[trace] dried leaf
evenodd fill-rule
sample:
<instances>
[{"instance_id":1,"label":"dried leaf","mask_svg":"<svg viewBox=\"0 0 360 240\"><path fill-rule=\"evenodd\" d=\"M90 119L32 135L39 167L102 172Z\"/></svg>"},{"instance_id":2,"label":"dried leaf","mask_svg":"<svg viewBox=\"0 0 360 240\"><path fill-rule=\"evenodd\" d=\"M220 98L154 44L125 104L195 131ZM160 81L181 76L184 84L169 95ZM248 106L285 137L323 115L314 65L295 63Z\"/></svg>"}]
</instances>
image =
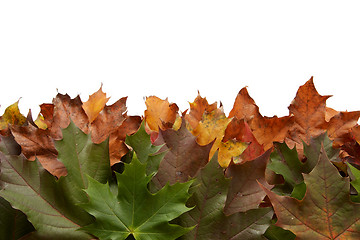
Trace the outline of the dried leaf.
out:
<instances>
[{"instance_id":1,"label":"dried leaf","mask_svg":"<svg viewBox=\"0 0 360 240\"><path fill-rule=\"evenodd\" d=\"M0 134L7 136L9 135L8 127L9 123L11 125L22 125L26 122L26 118L21 114L19 109L18 106L19 101L18 101L13 104L9 106L6 108L4 113L0 118Z\"/></svg>"},{"instance_id":2,"label":"dried leaf","mask_svg":"<svg viewBox=\"0 0 360 240\"><path fill-rule=\"evenodd\" d=\"M100 88L97 92L96 92L89 96L89 97L88 101L83 103L82 107L88 117L90 123L92 123L97 117L103 109L104 109L105 105L109 99L110 98L106 98L106 92L105 94L102 90L102 84Z\"/></svg>"},{"instance_id":3,"label":"dried leaf","mask_svg":"<svg viewBox=\"0 0 360 240\"><path fill-rule=\"evenodd\" d=\"M195 99L194 102L190 103L190 113L185 116L185 120L188 122L189 126L188 126L190 131L191 131L196 128L198 124L201 120L204 113L206 112L210 112L214 111L217 107L217 102L215 102L210 105L207 100L207 99L201 97L199 92L198 91L198 95Z\"/></svg>"},{"instance_id":4,"label":"dried leaf","mask_svg":"<svg viewBox=\"0 0 360 240\"><path fill-rule=\"evenodd\" d=\"M309 144L311 138L317 136L326 131L327 127L327 122L325 121L326 105L326 100L331 96L323 96L319 95L315 88L312 76L304 85L299 88L295 98L289 107L290 113L294 115L294 124L289 134L287 143L291 148L296 145L297 149L302 149L302 141L305 141L305 143Z\"/></svg>"},{"instance_id":5,"label":"dried leaf","mask_svg":"<svg viewBox=\"0 0 360 240\"><path fill-rule=\"evenodd\" d=\"M168 183L173 184L176 182L185 182L189 180L189 177L194 177L200 168L206 165L208 161L210 150L212 146L212 142L201 147L196 141L196 137L192 135L186 127L185 121L183 121L179 130L168 129L164 131L160 130L158 139L153 143L159 146L163 145L160 151L163 152L167 152L163 160L161 161L157 175L153 178L153 182L158 189L164 186Z\"/></svg>"},{"instance_id":6,"label":"dried leaf","mask_svg":"<svg viewBox=\"0 0 360 240\"><path fill-rule=\"evenodd\" d=\"M163 100L159 98L154 96L149 96L151 97L147 97L145 103L147 108L144 113L146 122L150 129L157 132L159 131L159 127L161 130L165 130L168 128L172 128L172 127L175 122L178 112L179 109L177 105L173 103L170 104L167 99Z\"/></svg>"}]
</instances>

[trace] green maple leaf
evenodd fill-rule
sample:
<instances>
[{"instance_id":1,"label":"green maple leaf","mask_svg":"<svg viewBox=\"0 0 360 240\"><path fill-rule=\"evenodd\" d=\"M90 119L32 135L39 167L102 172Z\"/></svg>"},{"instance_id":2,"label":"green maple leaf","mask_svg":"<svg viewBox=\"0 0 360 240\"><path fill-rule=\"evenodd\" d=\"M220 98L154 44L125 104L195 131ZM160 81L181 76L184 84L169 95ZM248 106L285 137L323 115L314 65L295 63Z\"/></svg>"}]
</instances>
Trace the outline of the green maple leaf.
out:
<instances>
[{"instance_id":1,"label":"green maple leaf","mask_svg":"<svg viewBox=\"0 0 360 240\"><path fill-rule=\"evenodd\" d=\"M358 194L357 195L353 195L351 196L351 200L355 202L360 203L360 170L359 170L350 164L348 162L347 164L349 168L349 174L351 177L352 178L351 185L354 187Z\"/></svg>"},{"instance_id":2,"label":"green maple leaf","mask_svg":"<svg viewBox=\"0 0 360 240\"><path fill-rule=\"evenodd\" d=\"M156 146L151 143L150 135L145 131L145 122L144 119L138 131L134 134L126 137L125 143L131 146L136 154L138 159L142 163L147 163L147 169L146 173L151 174L157 172L160 163L164 157L167 151L160 151L163 145Z\"/></svg>"},{"instance_id":3,"label":"green maple leaf","mask_svg":"<svg viewBox=\"0 0 360 240\"><path fill-rule=\"evenodd\" d=\"M99 181L106 182L111 173L110 169L108 149L108 142L97 144L92 143L90 136L83 133L71 122L67 128L62 130L63 135L63 139L56 143L59 154L59 158L64 164L68 170L68 175L57 180L54 176L44 169L37 159L34 161L28 161L22 154L18 156L14 155L9 155L7 151L0 152L0 180L3 184L3 188L0 192L0 196L9 201L14 208L20 210L25 213L36 230L33 236L36 239L75 239L84 240L93 238L88 234L77 230L82 226L89 225L94 218L76 204L88 201L87 196L81 189L86 188L88 185L86 175L93 177ZM0 147L1 151L5 147Z\"/></svg>"},{"instance_id":4,"label":"green maple leaf","mask_svg":"<svg viewBox=\"0 0 360 240\"><path fill-rule=\"evenodd\" d=\"M88 195L90 199L88 203L79 205L96 218L95 222L81 229L96 236L101 239L126 239L130 234L137 240L163 240L176 239L193 228L186 228L173 224L169 224L170 221L191 209L184 206L190 196L188 190L192 182L181 183L177 183L173 185L167 185L155 194L150 193L147 186L154 174L146 175L146 164L142 164L135 155L130 164L126 164L124 172L121 174L116 173L116 177L118 182L118 193L116 197L111 191L108 184L102 184L90 177L88 178L89 186L85 191Z\"/></svg>"},{"instance_id":5,"label":"green maple leaf","mask_svg":"<svg viewBox=\"0 0 360 240\"><path fill-rule=\"evenodd\" d=\"M345 178L341 177L337 169L330 161L323 146L317 164L309 174L303 174L304 181L306 185L306 190L305 197L301 200L286 196L280 196L264 187L263 188L267 194L274 208L278 220L276 225L292 232L297 235L297 239L320 239L318 240L334 239L341 240L360 239L360 204L350 201L349 191L350 187L349 178Z\"/></svg>"}]
</instances>

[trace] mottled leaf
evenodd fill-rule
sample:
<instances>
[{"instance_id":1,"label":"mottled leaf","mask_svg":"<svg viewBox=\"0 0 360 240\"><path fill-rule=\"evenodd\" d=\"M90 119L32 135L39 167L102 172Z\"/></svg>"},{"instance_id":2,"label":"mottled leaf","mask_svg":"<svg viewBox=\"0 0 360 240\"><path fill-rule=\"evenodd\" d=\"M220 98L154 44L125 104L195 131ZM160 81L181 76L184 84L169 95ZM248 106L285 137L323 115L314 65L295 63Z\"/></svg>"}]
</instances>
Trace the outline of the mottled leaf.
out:
<instances>
[{"instance_id":1,"label":"mottled leaf","mask_svg":"<svg viewBox=\"0 0 360 240\"><path fill-rule=\"evenodd\" d=\"M160 130L158 139L153 143L156 145L163 145L161 152L167 152L163 160L161 161L158 172L155 176L152 181L158 189L166 185L166 183L173 184L176 182L185 182L189 180L189 177L194 177L200 168L201 168L207 164L210 150L212 146L212 142L204 146L200 146L196 141L196 137L192 135L186 127L185 121L182 121L182 125L178 131L172 129L168 129L164 131Z\"/></svg>"},{"instance_id":2,"label":"mottled leaf","mask_svg":"<svg viewBox=\"0 0 360 240\"><path fill-rule=\"evenodd\" d=\"M271 208L265 208L250 210L244 213L237 213L227 216L222 212L226 201L227 192L229 184L229 180L224 177L223 169L218 165L217 152L207 165L199 172L191 189L192 195L188 202L188 206L194 206L194 209L180 216L180 222L185 225L189 226L196 225L196 227L181 239L211 240L226 239L232 240L239 239L263 239L262 235L268 227L273 214Z\"/></svg>"}]
</instances>

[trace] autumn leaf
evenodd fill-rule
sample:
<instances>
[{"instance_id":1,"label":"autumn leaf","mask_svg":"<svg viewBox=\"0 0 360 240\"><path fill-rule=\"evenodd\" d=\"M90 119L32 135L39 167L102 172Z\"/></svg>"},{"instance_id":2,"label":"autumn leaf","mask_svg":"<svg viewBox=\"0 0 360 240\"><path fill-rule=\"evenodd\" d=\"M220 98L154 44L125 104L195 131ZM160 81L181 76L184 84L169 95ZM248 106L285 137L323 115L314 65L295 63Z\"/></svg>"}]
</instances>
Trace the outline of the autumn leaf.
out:
<instances>
[{"instance_id":1,"label":"autumn leaf","mask_svg":"<svg viewBox=\"0 0 360 240\"><path fill-rule=\"evenodd\" d=\"M18 106L19 101L18 101L13 104L9 106L6 108L4 113L0 118L0 134L6 136L10 135L9 134L8 127L9 123L11 125L22 125L26 122L26 118L21 114L19 109Z\"/></svg>"},{"instance_id":2,"label":"autumn leaf","mask_svg":"<svg viewBox=\"0 0 360 240\"><path fill-rule=\"evenodd\" d=\"M198 91L198 95L195 99L194 102L190 103L190 112L185 117L185 119L189 125L188 128L191 131L196 128L198 124L201 120L204 113L207 112L211 112L217 109L217 102L215 102L211 104L209 104L206 98L201 97L199 92Z\"/></svg>"},{"instance_id":3,"label":"autumn leaf","mask_svg":"<svg viewBox=\"0 0 360 240\"><path fill-rule=\"evenodd\" d=\"M105 94L102 90L102 84L100 88L97 92L96 92L89 96L89 97L88 101L83 103L82 107L88 117L90 123L92 123L97 117L103 109L104 109L105 105L109 99L110 98L106 98L106 92Z\"/></svg>"},{"instance_id":4,"label":"autumn leaf","mask_svg":"<svg viewBox=\"0 0 360 240\"><path fill-rule=\"evenodd\" d=\"M259 108L255 103L255 102L250 96L248 92L246 86L239 91L239 92L236 97L233 107L229 114L229 118L236 116L239 120L243 119L248 122L250 120L254 118L258 118L260 114L259 112Z\"/></svg>"},{"instance_id":5,"label":"autumn leaf","mask_svg":"<svg viewBox=\"0 0 360 240\"><path fill-rule=\"evenodd\" d=\"M240 120L243 119L248 123L252 131L252 132L259 144L263 146L265 151L271 148L273 142L283 142L286 136L289 129L293 125L293 120L292 116L287 116L279 118L275 116L273 117L263 117L259 111L259 107L255 104L254 100L250 96L245 88L241 89L236 98L232 109L229 114L229 118L235 117Z\"/></svg>"},{"instance_id":6,"label":"autumn leaf","mask_svg":"<svg viewBox=\"0 0 360 240\"><path fill-rule=\"evenodd\" d=\"M55 140L60 140L62 137L61 130L67 127L70 123L70 118L74 122L76 126L80 128L84 133L89 133L89 121L87 116L85 112L82 107L82 102L79 96L78 96L72 100L69 95L63 95L59 93L53 100L53 107L51 105L46 105L42 107L40 112L44 118L44 122L47 124L49 132L49 136ZM53 114L51 114L52 110L53 109Z\"/></svg>"},{"instance_id":7,"label":"autumn leaf","mask_svg":"<svg viewBox=\"0 0 360 240\"><path fill-rule=\"evenodd\" d=\"M123 122L126 118L126 96L117 101L113 104L109 106L103 106L102 111L96 114L96 118L91 121L90 129L92 137L92 141L95 143L99 143L104 141L111 133L116 131L118 127L120 127ZM93 98L92 101L96 101Z\"/></svg>"},{"instance_id":8,"label":"autumn leaf","mask_svg":"<svg viewBox=\"0 0 360 240\"><path fill-rule=\"evenodd\" d=\"M326 105L326 100L331 96L323 96L319 95L315 88L312 76L305 84L298 89L297 93L295 98L289 107L290 114L294 114L294 124L289 134L287 143L291 148L296 145L297 149L302 149L302 141L305 141L305 143L309 144L311 138L319 135L324 132L327 128L327 122L325 121Z\"/></svg>"},{"instance_id":9,"label":"autumn leaf","mask_svg":"<svg viewBox=\"0 0 360 240\"><path fill-rule=\"evenodd\" d=\"M334 141L334 147L338 148L345 144L347 142L352 140L351 137L350 130L357 125L357 121L358 121L360 115L360 111L354 111L352 112L341 112L331 118L329 121L327 129L328 136Z\"/></svg>"},{"instance_id":10,"label":"autumn leaf","mask_svg":"<svg viewBox=\"0 0 360 240\"><path fill-rule=\"evenodd\" d=\"M149 96L151 97L147 97L145 102L147 109L146 109L144 114L146 122L149 127L152 131L158 132L160 127L161 130L165 130L168 128L172 128L172 127L175 122L178 112L179 109L177 105L173 103L170 104L167 99L163 100L155 96Z\"/></svg>"},{"instance_id":11,"label":"autumn leaf","mask_svg":"<svg viewBox=\"0 0 360 240\"><path fill-rule=\"evenodd\" d=\"M126 136L129 136L137 132L141 124L142 120L140 116L128 116L116 130L110 134L109 144L110 160L110 164L111 166L119 162L123 156L127 154L129 150L125 143Z\"/></svg>"},{"instance_id":12,"label":"autumn leaf","mask_svg":"<svg viewBox=\"0 0 360 240\"><path fill-rule=\"evenodd\" d=\"M11 132L15 139L17 143L21 146L22 152L27 158L28 160L33 161L37 158L44 168L52 174L57 177L64 176L68 173L64 165L57 158L58 153L55 147L53 139L49 136L47 131L33 126L30 124L26 126L15 126L15 125L11 127Z\"/></svg>"},{"instance_id":13,"label":"autumn leaf","mask_svg":"<svg viewBox=\"0 0 360 240\"><path fill-rule=\"evenodd\" d=\"M228 178L231 178L229 189L227 194L226 203L224 208L224 212L227 216L237 212L245 212L251 209L254 209L258 207L266 195L262 190L256 181L260 182L268 188L272 187L265 181L265 172L266 166L270 156L271 151L269 149L267 152L252 161L241 164L235 164L232 162L226 170L226 174L224 175Z\"/></svg>"},{"instance_id":14,"label":"autumn leaf","mask_svg":"<svg viewBox=\"0 0 360 240\"><path fill-rule=\"evenodd\" d=\"M265 152L263 146L259 144L257 140L254 136L247 122L243 119L239 120L237 117L233 117L231 121L225 130L225 134L222 142L226 142L232 139L236 139L238 141L245 143L249 143L246 149L242 152L238 158L233 159L235 163L242 163L247 161L251 161L260 156Z\"/></svg>"},{"instance_id":15,"label":"autumn leaf","mask_svg":"<svg viewBox=\"0 0 360 240\"><path fill-rule=\"evenodd\" d=\"M301 200L286 196L280 196L272 192L262 185L262 187L270 199L278 219L276 225L289 230L296 234L297 239L360 239L360 204L351 202L349 196L349 188L350 190L349 178L345 178L341 177L338 171L330 162L323 147L318 162L314 169L308 174L303 175L306 186L306 192L305 197Z\"/></svg>"},{"instance_id":16,"label":"autumn leaf","mask_svg":"<svg viewBox=\"0 0 360 240\"><path fill-rule=\"evenodd\" d=\"M166 185L166 183L173 184L176 182L185 182L189 180L189 177L194 177L200 168L206 165L208 161L210 150L212 146L212 142L204 146L200 146L196 141L196 137L192 135L190 131L186 127L185 121L182 121L180 129L176 131L172 129L168 129L164 131L160 130L158 139L154 143L154 145L163 146L160 151L162 152L166 152L165 158L161 161L158 172L155 176L152 181L157 187L158 189Z\"/></svg>"},{"instance_id":17,"label":"autumn leaf","mask_svg":"<svg viewBox=\"0 0 360 240\"><path fill-rule=\"evenodd\" d=\"M193 135L197 136L197 142L203 146L208 144L214 141L213 145L210 152L209 158L211 158L215 152L219 149L219 154L218 161L222 167L227 167L233 157L239 157L249 144L232 140L228 140L227 142L223 142L222 140L224 136L226 128L231 121L231 119L227 118L224 113L222 108L218 108L211 112L205 112L201 120L196 128L192 131Z\"/></svg>"},{"instance_id":18,"label":"autumn leaf","mask_svg":"<svg viewBox=\"0 0 360 240\"><path fill-rule=\"evenodd\" d=\"M184 236L182 239L212 240L225 239L233 240L238 239L263 239L262 235L268 227L273 214L271 208L263 208L255 209L242 213L238 212L228 216L223 213L223 209L225 204L229 183L230 180L224 177L223 169L218 165L217 152L207 165L198 173L191 189L192 195L188 202L188 206L195 206L192 210L180 216L180 222L187 226L192 226L196 224L195 228Z\"/></svg>"},{"instance_id":19,"label":"autumn leaf","mask_svg":"<svg viewBox=\"0 0 360 240\"><path fill-rule=\"evenodd\" d=\"M90 200L88 203L80 205L97 219L90 225L83 227L82 230L90 233L102 239L125 239L131 234L136 240L165 239L163 240L175 239L192 229L173 224L169 224L169 222L191 209L185 206L185 203L190 196L188 190L192 182L182 183L177 183L173 185L167 185L155 194L151 194L147 187L154 174L146 175L146 164L141 164L135 155L130 164L126 164L124 172L121 174L116 173L118 185L118 195L116 196L111 192L108 184L102 184L88 177L89 187L85 191L88 195Z\"/></svg>"}]
</instances>

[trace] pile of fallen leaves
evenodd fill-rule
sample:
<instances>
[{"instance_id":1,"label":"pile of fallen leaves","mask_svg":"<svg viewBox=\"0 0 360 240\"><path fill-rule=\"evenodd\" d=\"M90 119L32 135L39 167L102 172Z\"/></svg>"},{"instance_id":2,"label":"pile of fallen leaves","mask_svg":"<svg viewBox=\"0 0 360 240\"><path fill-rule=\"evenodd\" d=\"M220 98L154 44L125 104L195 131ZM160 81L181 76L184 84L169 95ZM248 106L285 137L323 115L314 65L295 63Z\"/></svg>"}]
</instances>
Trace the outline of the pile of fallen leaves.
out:
<instances>
[{"instance_id":1,"label":"pile of fallen leaves","mask_svg":"<svg viewBox=\"0 0 360 240\"><path fill-rule=\"evenodd\" d=\"M245 88L241 89L228 116L216 102L211 104L199 94L186 111L180 113L177 105L153 96L147 97L144 116L127 116L126 97L106 106L108 99L101 88L83 103L79 96L73 99L66 95L58 94L51 104L42 104L39 116L34 121L30 111L27 117L21 114L16 103L8 107L0 120L0 239L167 239L360 239L360 128L357 123L360 111L342 112L326 107L326 100L330 97L318 95L311 77L298 91L289 108L289 115L282 117L267 117L261 115L258 107Z\"/></svg>"}]
</instances>

